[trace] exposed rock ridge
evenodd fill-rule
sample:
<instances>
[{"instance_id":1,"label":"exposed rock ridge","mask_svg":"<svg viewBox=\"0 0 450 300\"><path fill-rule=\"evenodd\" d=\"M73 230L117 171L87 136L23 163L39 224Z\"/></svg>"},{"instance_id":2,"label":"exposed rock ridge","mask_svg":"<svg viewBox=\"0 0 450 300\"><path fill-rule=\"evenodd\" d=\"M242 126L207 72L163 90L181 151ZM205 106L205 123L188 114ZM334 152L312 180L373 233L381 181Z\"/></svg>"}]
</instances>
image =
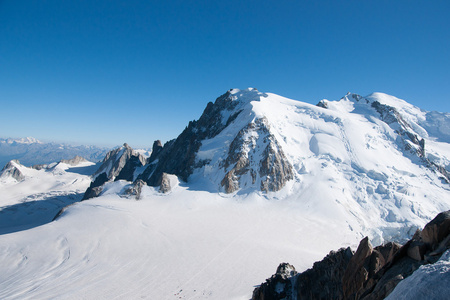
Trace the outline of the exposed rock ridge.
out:
<instances>
[{"instance_id":1,"label":"exposed rock ridge","mask_svg":"<svg viewBox=\"0 0 450 300\"><path fill-rule=\"evenodd\" d=\"M124 194L127 196L129 196L133 197L137 200L139 200L141 199L141 195L142 189L146 184L144 181L140 180L136 180L129 188L125 190Z\"/></svg>"},{"instance_id":2,"label":"exposed rock ridge","mask_svg":"<svg viewBox=\"0 0 450 300\"><path fill-rule=\"evenodd\" d=\"M425 146L425 139L421 137L413 131L411 125L407 121L403 119L401 115L396 108L374 101L371 105L380 115L382 120L387 123L390 127L396 131L404 146L404 149L422 160L425 165L432 170L443 175L443 179L448 183L450 183L450 175L444 167L432 162L426 157Z\"/></svg>"},{"instance_id":3,"label":"exposed rock ridge","mask_svg":"<svg viewBox=\"0 0 450 300\"><path fill-rule=\"evenodd\" d=\"M284 279L278 276L278 272L254 290L252 299L334 299L361 299L374 300L383 299L389 295L400 281L409 276L422 265L436 262L444 252L450 249L450 210L438 215L424 227L423 231L418 231L404 246L394 243L390 243L373 248L367 237L360 241L357 251L353 254L349 248L341 249L337 252L332 252L321 261L314 264L313 268L289 278L294 282L294 289L286 285Z\"/></svg>"},{"instance_id":4,"label":"exposed rock ridge","mask_svg":"<svg viewBox=\"0 0 450 300\"><path fill-rule=\"evenodd\" d=\"M162 174L165 173L177 175L182 181L187 181L194 169L207 163L207 161L196 163L196 155L201 145L202 140L212 138L216 136L234 120L242 111L238 108L245 103L240 102L239 98L231 90L216 99L215 103L209 102L198 121L191 121L181 134L174 140L167 142L161 149L158 143L154 144L154 151L157 150L150 158L148 167L139 178L143 180L150 186L158 186L161 181Z\"/></svg>"},{"instance_id":5,"label":"exposed rock ridge","mask_svg":"<svg viewBox=\"0 0 450 300\"><path fill-rule=\"evenodd\" d=\"M13 160L9 162L3 167L3 168L0 173L0 177L4 178L9 177L13 178L17 181L22 181L25 177L18 167L19 164L20 166L20 162L17 160Z\"/></svg>"},{"instance_id":6,"label":"exposed rock ridge","mask_svg":"<svg viewBox=\"0 0 450 300\"><path fill-rule=\"evenodd\" d=\"M278 266L275 274L270 278L266 280L266 283L262 284L259 288L255 289L253 293L252 299L262 299L266 300L277 299L295 299L294 290L295 279L297 274L295 268L291 265L287 263L283 263Z\"/></svg>"},{"instance_id":7,"label":"exposed rock ridge","mask_svg":"<svg viewBox=\"0 0 450 300\"><path fill-rule=\"evenodd\" d=\"M101 167L94 175L94 179L104 172L108 181L123 179L129 181L143 180L149 186L160 186L162 192L170 189L167 185L168 181L164 179L164 174L172 174L186 182L195 169L210 163L209 159L197 160L197 153L202 145L202 141L216 137L238 117L244 109L248 111L250 102L259 100L266 95L254 89L248 89L244 91L234 89L227 92L208 104L198 121L191 121L181 134L175 139L167 142L163 146L159 140L154 142L151 156L145 161L127 145L109 152L106 156ZM254 186L265 192L280 190L286 183L294 177L293 168L287 159L280 145L273 134L271 134L267 118L263 117L256 119L241 129L232 142L229 148L228 155L219 167L225 169L226 174L220 183L227 193L231 193L239 189ZM145 168L138 173L134 172L145 164ZM91 186L100 190L102 184L95 186ZM95 195L90 190L89 195Z\"/></svg>"},{"instance_id":8,"label":"exposed rock ridge","mask_svg":"<svg viewBox=\"0 0 450 300\"><path fill-rule=\"evenodd\" d=\"M408 122L403 119L401 115L396 108L388 105L382 104L377 101L375 101L370 105L380 114L381 120L388 124L390 127L396 131L405 146L405 150L410 152L416 155L421 158L425 158L425 140L417 135L412 129Z\"/></svg>"},{"instance_id":9,"label":"exposed rock ridge","mask_svg":"<svg viewBox=\"0 0 450 300\"><path fill-rule=\"evenodd\" d=\"M231 193L241 188L253 185L259 181L261 191L277 191L281 189L288 180L292 179L294 175L292 166L287 159L281 147L274 136L270 132L268 121L265 117L257 119L249 124L239 132L230 145L227 157L222 166L226 171L226 175L220 183L227 193Z\"/></svg>"},{"instance_id":10,"label":"exposed rock ridge","mask_svg":"<svg viewBox=\"0 0 450 300\"><path fill-rule=\"evenodd\" d=\"M314 263L313 268L299 274L295 285L297 292L296 294L298 299L304 299L310 297L314 299L342 299L342 283L341 279L346 268L353 253L349 247L347 248L342 248L336 252L332 250L322 261Z\"/></svg>"},{"instance_id":11,"label":"exposed rock ridge","mask_svg":"<svg viewBox=\"0 0 450 300\"><path fill-rule=\"evenodd\" d=\"M341 99L345 99L346 98L356 102L364 102L372 107L380 115L380 119L390 126L397 134L401 144L402 144L405 151L419 158L427 167L435 172L439 172L443 177L441 178L450 184L450 174L445 167L429 160L426 156L425 143L425 139L415 132L410 124L404 119L399 111L394 107L389 105L383 104L378 101L372 101L357 94L349 93ZM327 103L322 100L316 105L320 107L327 108Z\"/></svg>"},{"instance_id":12,"label":"exposed rock ridge","mask_svg":"<svg viewBox=\"0 0 450 300\"><path fill-rule=\"evenodd\" d=\"M133 182L136 169L145 165L146 161L145 157L139 153L134 151L126 142L123 146L108 152L99 168L93 175L94 180L84 194L83 199L84 200L96 197L102 192L103 184L109 181L125 180Z\"/></svg>"}]
</instances>

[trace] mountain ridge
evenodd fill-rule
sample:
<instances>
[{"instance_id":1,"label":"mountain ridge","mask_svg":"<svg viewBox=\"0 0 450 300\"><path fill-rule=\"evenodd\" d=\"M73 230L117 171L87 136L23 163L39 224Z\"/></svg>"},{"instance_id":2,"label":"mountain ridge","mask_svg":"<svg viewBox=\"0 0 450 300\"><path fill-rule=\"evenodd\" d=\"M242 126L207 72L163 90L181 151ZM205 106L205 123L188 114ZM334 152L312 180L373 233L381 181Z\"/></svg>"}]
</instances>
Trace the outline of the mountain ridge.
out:
<instances>
[{"instance_id":1,"label":"mountain ridge","mask_svg":"<svg viewBox=\"0 0 450 300\"><path fill-rule=\"evenodd\" d=\"M359 215L355 226L373 228L372 224L378 224L372 234L383 239L394 239L405 236L406 232L395 233L395 228L405 228L405 223L410 225L409 235L425 224L428 215L447 209L448 204L440 199L449 192L450 145L439 141L438 129L429 134L422 126L427 122L428 113L398 98L381 93L373 93L366 97L349 93L337 101L322 100L316 106L269 93L262 93L252 87L244 90L232 89L208 104L199 120L191 122L177 138L162 145L159 141L155 141L152 154L144 163L130 163L133 167L129 172L132 176L127 179L134 188L160 187L166 174L175 175L190 188L233 195L256 192L279 199L294 198L301 202L312 203L310 210L326 208L326 213L334 207L343 215ZM108 181L121 179L106 177L92 185L98 192L85 195L85 199L101 195L102 185ZM443 119L447 121L447 114L441 113Z\"/></svg>"}]
</instances>

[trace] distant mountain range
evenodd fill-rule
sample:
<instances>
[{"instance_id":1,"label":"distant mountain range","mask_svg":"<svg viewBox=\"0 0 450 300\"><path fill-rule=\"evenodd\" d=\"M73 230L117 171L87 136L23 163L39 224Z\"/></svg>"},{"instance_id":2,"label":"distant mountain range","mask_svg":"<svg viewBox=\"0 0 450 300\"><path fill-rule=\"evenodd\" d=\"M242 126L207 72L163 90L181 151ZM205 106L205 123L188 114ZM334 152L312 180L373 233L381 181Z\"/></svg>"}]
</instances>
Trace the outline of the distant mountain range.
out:
<instances>
[{"instance_id":1,"label":"distant mountain range","mask_svg":"<svg viewBox=\"0 0 450 300\"><path fill-rule=\"evenodd\" d=\"M0 138L0 168L6 165L11 159L19 160L22 165L29 166L40 164L49 164L53 162L58 162L64 159L70 159L76 156L80 156L90 161L95 162L102 160L105 155L110 149L93 146L73 146L65 144L49 143L44 143L32 137L27 137L25 138L16 139L6 138Z\"/></svg>"}]
</instances>

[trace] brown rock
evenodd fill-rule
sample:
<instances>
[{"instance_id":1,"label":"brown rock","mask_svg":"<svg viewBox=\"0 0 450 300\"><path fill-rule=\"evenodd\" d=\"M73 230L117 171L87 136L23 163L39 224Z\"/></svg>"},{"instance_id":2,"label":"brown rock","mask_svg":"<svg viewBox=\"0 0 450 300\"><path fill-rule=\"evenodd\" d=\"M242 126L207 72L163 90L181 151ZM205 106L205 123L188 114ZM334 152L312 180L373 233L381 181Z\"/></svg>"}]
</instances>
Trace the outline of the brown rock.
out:
<instances>
[{"instance_id":1,"label":"brown rock","mask_svg":"<svg viewBox=\"0 0 450 300\"><path fill-rule=\"evenodd\" d=\"M439 214L430 222L426 225L422 231L421 236L424 243L428 244L433 251L450 233L450 209L449 211L443 212Z\"/></svg>"},{"instance_id":2,"label":"brown rock","mask_svg":"<svg viewBox=\"0 0 450 300\"><path fill-rule=\"evenodd\" d=\"M343 286L343 293L345 299L355 299L358 293L363 287L364 283L368 278L369 272L365 266L366 260L372 253L373 249L369 241L368 237L365 237L360 243L357 250L354 255L350 260L349 264L344 274L342 282Z\"/></svg>"},{"instance_id":3,"label":"brown rock","mask_svg":"<svg viewBox=\"0 0 450 300\"><path fill-rule=\"evenodd\" d=\"M407 256L411 258L417 260L415 261L420 261L424 259L424 256L427 250L427 248L426 244L420 241L413 241L409 246L407 250Z\"/></svg>"}]
</instances>

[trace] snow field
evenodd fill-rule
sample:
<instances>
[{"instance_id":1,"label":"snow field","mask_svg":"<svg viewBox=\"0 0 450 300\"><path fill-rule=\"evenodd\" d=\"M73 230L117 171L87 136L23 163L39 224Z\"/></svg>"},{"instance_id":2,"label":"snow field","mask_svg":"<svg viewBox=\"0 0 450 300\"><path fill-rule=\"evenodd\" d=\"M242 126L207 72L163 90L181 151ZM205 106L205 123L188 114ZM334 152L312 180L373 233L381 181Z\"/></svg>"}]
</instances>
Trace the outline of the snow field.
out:
<instances>
[{"instance_id":1,"label":"snow field","mask_svg":"<svg viewBox=\"0 0 450 300\"><path fill-rule=\"evenodd\" d=\"M147 188L144 199L137 201L110 195L76 204L67 209L57 221L25 231L0 236L0 264L4 270L0 276L3 288L0 292L1 299L27 298L32 299L56 298L75 299L134 299L144 297L151 299L249 299L254 286L264 281L282 261L288 261L300 269L306 269L316 260L320 259L331 250L346 245L354 245L358 242L351 231L342 228L341 220L328 220L328 216L311 215L281 201L268 201L265 197L254 194L240 199L223 197L206 192L190 191L181 187L169 195L161 196L151 188Z\"/></svg>"}]
</instances>

